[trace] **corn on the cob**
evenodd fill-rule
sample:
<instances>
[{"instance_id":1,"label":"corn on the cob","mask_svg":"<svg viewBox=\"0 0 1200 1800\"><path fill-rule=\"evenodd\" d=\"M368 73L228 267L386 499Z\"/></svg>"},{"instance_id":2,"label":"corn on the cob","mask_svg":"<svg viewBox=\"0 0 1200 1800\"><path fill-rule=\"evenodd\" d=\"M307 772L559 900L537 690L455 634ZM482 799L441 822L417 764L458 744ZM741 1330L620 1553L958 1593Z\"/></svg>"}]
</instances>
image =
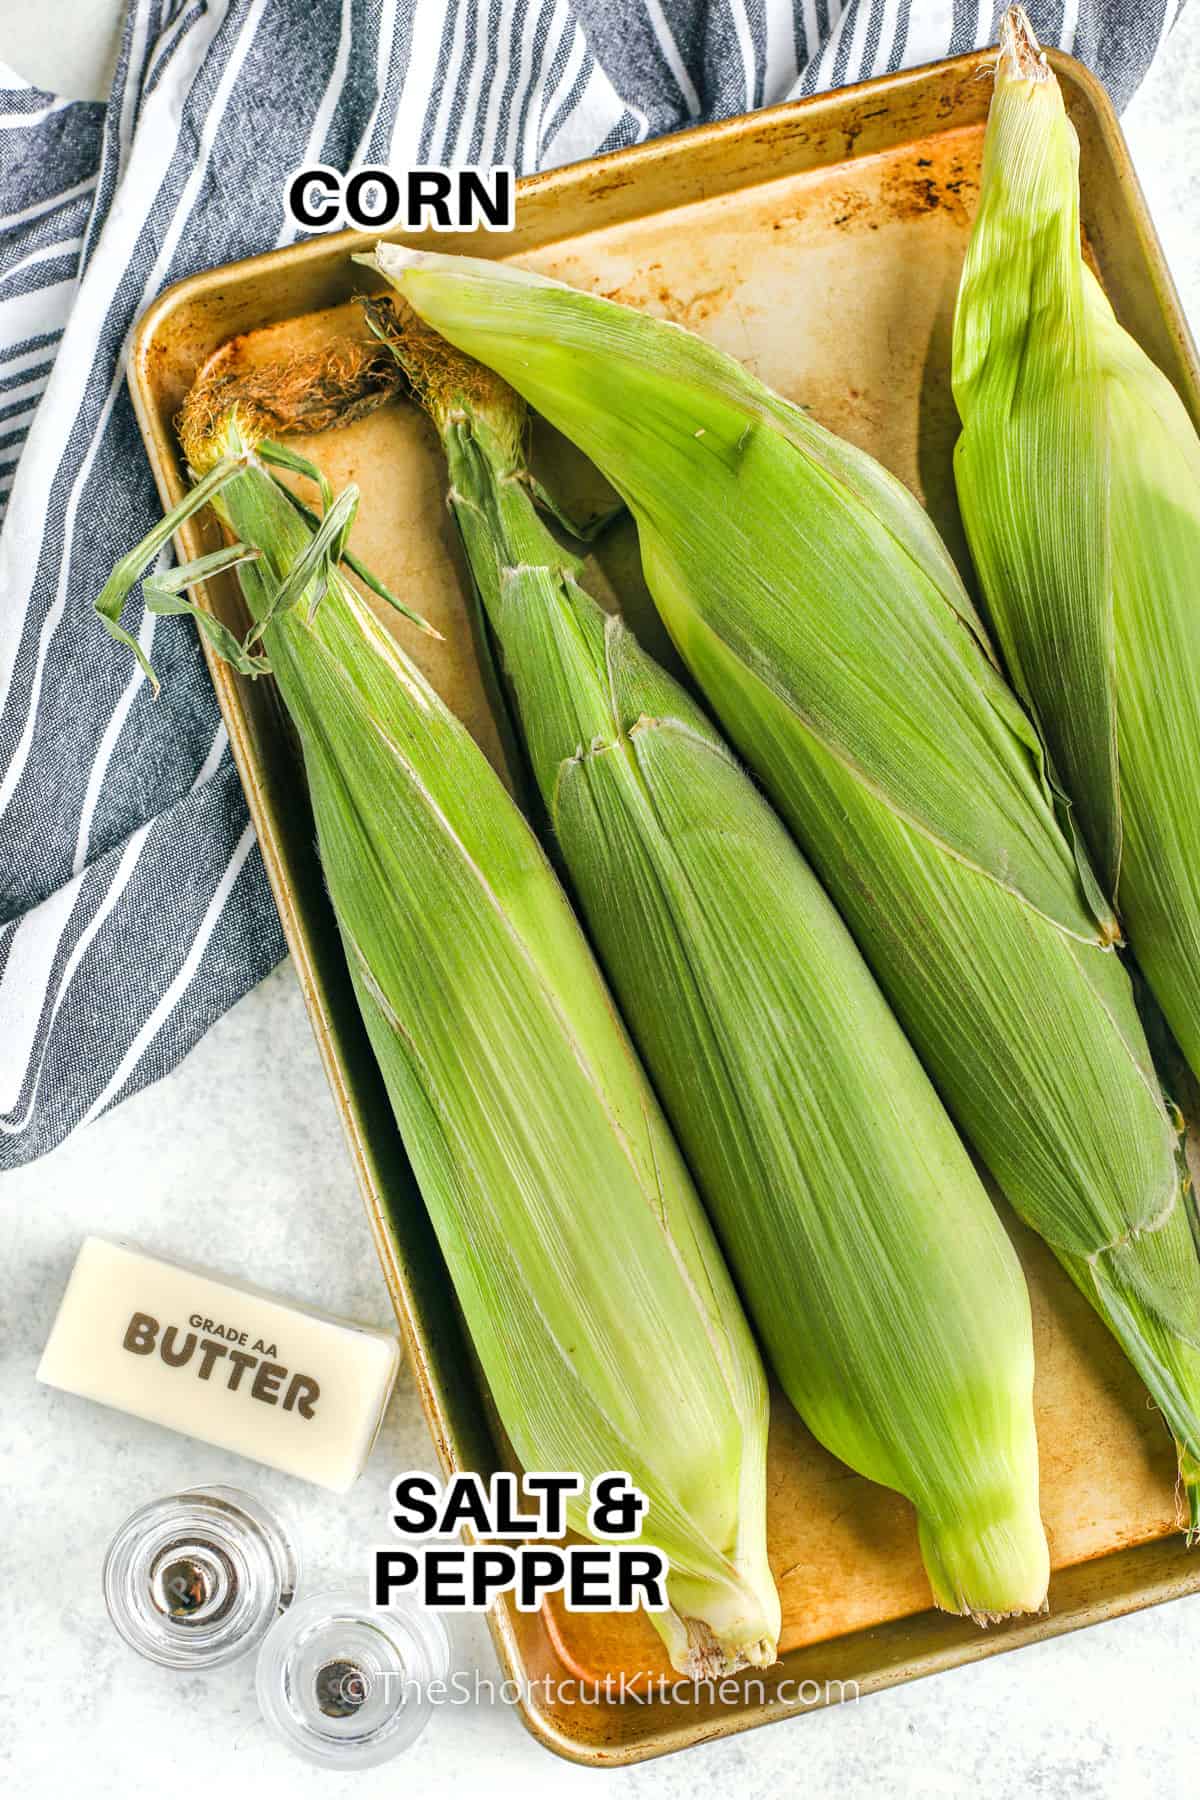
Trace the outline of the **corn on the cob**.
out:
<instances>
[{"instance_id":1,"label":"corn on the cob","mask_svg":"<svg viewBox=\"0 0 1200 1800\"><path fill-rule=\"evenodd\" d=\"M1173 387L1121 326L1081 252L1077 141L1059 87L1020 8L1006 15L985 144L982 190L959 295L954 332L954 392L964 428L954 458L960 505L991 621L1014 683L1036 716L1137 958L1193 1070L1200 1076L1200 487L1200 439Z\"/></svg>"},{"instance_id":2,"label":"corn on the cob","mask_svg":"<svg viewBox=\"0 0 1200 1800\"><path fill-rule=\"evenodd\" d=\"M349 515L345 504L330 508L317 536L264 464L290 460L277 446L259 443L256 407L213 385L192 394L181 425L186 452L233 537L258 658L268 659L302 744L323 868L367 1030L502 1424L525 1468L628 1473L650 1500L644 1536L670 1557L669 1612L653 1617L677 1669L700 1673L774 1661L781 1614L765 1551L766 1384L758 1354L695 1191L565 898L530 830L485 757L337 567ZM104 603L111 621L146 551L131 555ZM586 1494L570 1521L585 1530Z\"/></svg>"},{"instance_id":3,"label":"corn on the cob","mask_svg":"<svg viewBox=\"0 0 1200 1800\"><path fill-rule=\"evenodd\" d=\"M521 445L525 406L505 383L458 353L412 316L383 330L437 427L448 459L451 502L499 649L546 812L595 945L728 1253L752 1320L784 1389L821 1442L855 1468L911 1498L937 1604L985 1619L1042 1606L1049 1560L1039 1514L1029 1303L1017 1257L939 1100L834 909L782 826L694 702L578 584L579 565L538 517Z\"/></svg>"},{"instance_id":4,"label":"corn on the cob","mask_svg":"<svg viewBox=\"0 0 1200 1800\"><path fill-rule=\"evenodd\" d=\"M1060 829L1038 737L995 666L981 624L934 528L906 490L878 466L689 332L510 266L378 246L377 266L429 324L499 373L594 459L635 513L648 586L682 656L732 740L758 772L820 874L953 1114L1020 1214L1047 1241L1125 1347L1174 1431L1194 1526L1200 1518L1200 1282L1177 1151L1127 977L1112 948L1119 931L1087 863Z\"/></svg>"}]
</instances>

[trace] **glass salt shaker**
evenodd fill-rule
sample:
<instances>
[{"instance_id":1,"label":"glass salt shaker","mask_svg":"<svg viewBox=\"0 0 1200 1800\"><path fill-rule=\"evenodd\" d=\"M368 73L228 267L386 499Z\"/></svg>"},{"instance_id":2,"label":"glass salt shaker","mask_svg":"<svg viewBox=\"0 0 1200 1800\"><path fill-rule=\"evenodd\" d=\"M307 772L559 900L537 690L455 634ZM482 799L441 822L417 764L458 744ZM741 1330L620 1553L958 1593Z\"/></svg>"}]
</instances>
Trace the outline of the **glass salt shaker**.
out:
<instances>
[{"instance_id":1,"label":"glass salt shaker","mask_svg":"<svg viewBox=\"0 0 1200 1800\"><path fill-rule=\"evenodd\" d=\"M233 1661L259 1645L272 1623L291 1605L299 1578L299 1555L280 1520L253 1496L230 1486L191 1489L150 1503L136 1510L117 1531L107 1551L103 1574L105 1600L115 1628L129 1646L155 1664L176 1669L197 1670Z\"/></svg>"},{"instance_id":2,"label":"glass salt shaker","mask_svg":"<svg viewBox=\"0 0 1200 1800\"><path fill-rule=\"evenodd\" d=\"M313 1763L350 1770L379 1764L413 1743L426 1726L432 1707L431 1686L447 1680L451 1643L439 1615L402 1599L385 1609L371 1607L356 1589L337 1589L308 1596L275 1622L262 1645L257 1667L257 1696L264 1720L290 1749Z\"/></svg>"}]
</instances>

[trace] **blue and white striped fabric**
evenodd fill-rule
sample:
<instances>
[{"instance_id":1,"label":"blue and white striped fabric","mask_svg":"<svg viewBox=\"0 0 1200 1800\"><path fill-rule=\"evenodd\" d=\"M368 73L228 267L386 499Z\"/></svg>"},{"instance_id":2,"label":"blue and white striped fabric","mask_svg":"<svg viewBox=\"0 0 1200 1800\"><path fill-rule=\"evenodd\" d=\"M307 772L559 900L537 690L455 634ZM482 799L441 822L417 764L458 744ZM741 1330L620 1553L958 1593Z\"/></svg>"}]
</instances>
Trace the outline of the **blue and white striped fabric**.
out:
<instances>
[{"instance_id":1,"label":"blue and white striped fabric","mask_svg":"<svg viewBox=\"0 0 1200 1800\"><path fill-rule=\"evenodd\" d=\"M717 0L132 0L109 104L61 102L0 67L0 586L0 1166L22 1163L173 1067L212 1022L280 959L284 943L191 622L126 615L164 681L159 701L95 625L90 605L115 559L147 531L159 510L123 379L123 352L136 317L164 286L193 272L286 242L282 178L300 164L514 162L523 172L592 155L681 127L992 42L998 7L982 0ZM1178 9L1178 0L1036 0L1030 9L1041 37L1073 49L1106 79L1119 104L1130 96Z\"/></svg>"}]
</instances>

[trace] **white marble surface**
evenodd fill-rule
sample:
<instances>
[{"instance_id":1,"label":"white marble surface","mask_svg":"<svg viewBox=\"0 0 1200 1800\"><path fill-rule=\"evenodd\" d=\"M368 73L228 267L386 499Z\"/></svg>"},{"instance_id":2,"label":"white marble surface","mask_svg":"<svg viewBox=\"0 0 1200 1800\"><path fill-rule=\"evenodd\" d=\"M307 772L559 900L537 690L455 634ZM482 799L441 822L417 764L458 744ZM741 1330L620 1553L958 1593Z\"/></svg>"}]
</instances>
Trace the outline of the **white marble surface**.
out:
<instances>
[{"instance_id":1,"label":"white marble surface","mask_svg":"<svg viewBox=\"0 0 1200 1800\"><path fill-rule=\"evenodd\" d=\"M140 1501L201 1480L241 1481L291 1509L313 1581L353 1576L380 1528L387 1476L401 1466L432 1466L432 1454L411 1383L403 1376L367 1475L346 1501L35 1384L32 1374L79 1240L90 1229L122 1234L277 1285L366 1320L386 1321L389 1306L292 972L285 965L226 1018L171 1078L106 1117L34 1167L3 1177L0 1293L4 1294L0 1442L5 1500L0 1615L5 1670L0 1691L0 1788L16 1796L169 1794L173 1800L301 1799L350 1791L350 1778L306 1768L269 1740L259 1721L247 1666L189 1679L153 1670L124 1649L106 1624L97 1582L102 1548L111 1530ZM1164 1796L1194 1791L1197 1765L1196 1669L1200 1662L1200 1597L1004 1656L845 1707L604 1777L560 1763L531 1741L504 1705L444 1709L402 1763L353 1778L361 1796L398 1792L401 1782L430 1795L518 1790L530 1798L590 1791L669 1800L686 1795L961 1795ZM1187 13L1125 124L1185 305L1200 322L1200 6ZM0 56L38 81L84 94L97 89L111 5L0 0ZM496 1670L482 1624L454 1626L459 1667ZM87 12L93 61L55 49L55 24Z\"/></svg>"}]
</instances>

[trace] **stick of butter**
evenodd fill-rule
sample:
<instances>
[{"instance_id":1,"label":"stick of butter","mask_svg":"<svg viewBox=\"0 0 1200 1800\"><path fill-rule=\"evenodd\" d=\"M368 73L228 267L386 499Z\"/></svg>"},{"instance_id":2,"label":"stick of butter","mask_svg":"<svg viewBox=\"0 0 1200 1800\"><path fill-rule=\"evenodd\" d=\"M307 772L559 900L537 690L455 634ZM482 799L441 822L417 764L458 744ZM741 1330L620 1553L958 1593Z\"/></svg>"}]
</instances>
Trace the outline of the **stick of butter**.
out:
<instances>
[{"instance_id":1,"label":"stick of butter","mask_svg":"<svg viewBox=\"0 0 1200 1800\"><path fill-rule=\"evenodd\" d=\"M197 1268L162 1260L124 1242L88 1236L81 1248L37 1372L38 1380L225 1448L339 1492L346 1492L361 1473L377 1434L398 1369L399 1347L394 1334L356 1325Z\"/></svg>"}]
</instances>

